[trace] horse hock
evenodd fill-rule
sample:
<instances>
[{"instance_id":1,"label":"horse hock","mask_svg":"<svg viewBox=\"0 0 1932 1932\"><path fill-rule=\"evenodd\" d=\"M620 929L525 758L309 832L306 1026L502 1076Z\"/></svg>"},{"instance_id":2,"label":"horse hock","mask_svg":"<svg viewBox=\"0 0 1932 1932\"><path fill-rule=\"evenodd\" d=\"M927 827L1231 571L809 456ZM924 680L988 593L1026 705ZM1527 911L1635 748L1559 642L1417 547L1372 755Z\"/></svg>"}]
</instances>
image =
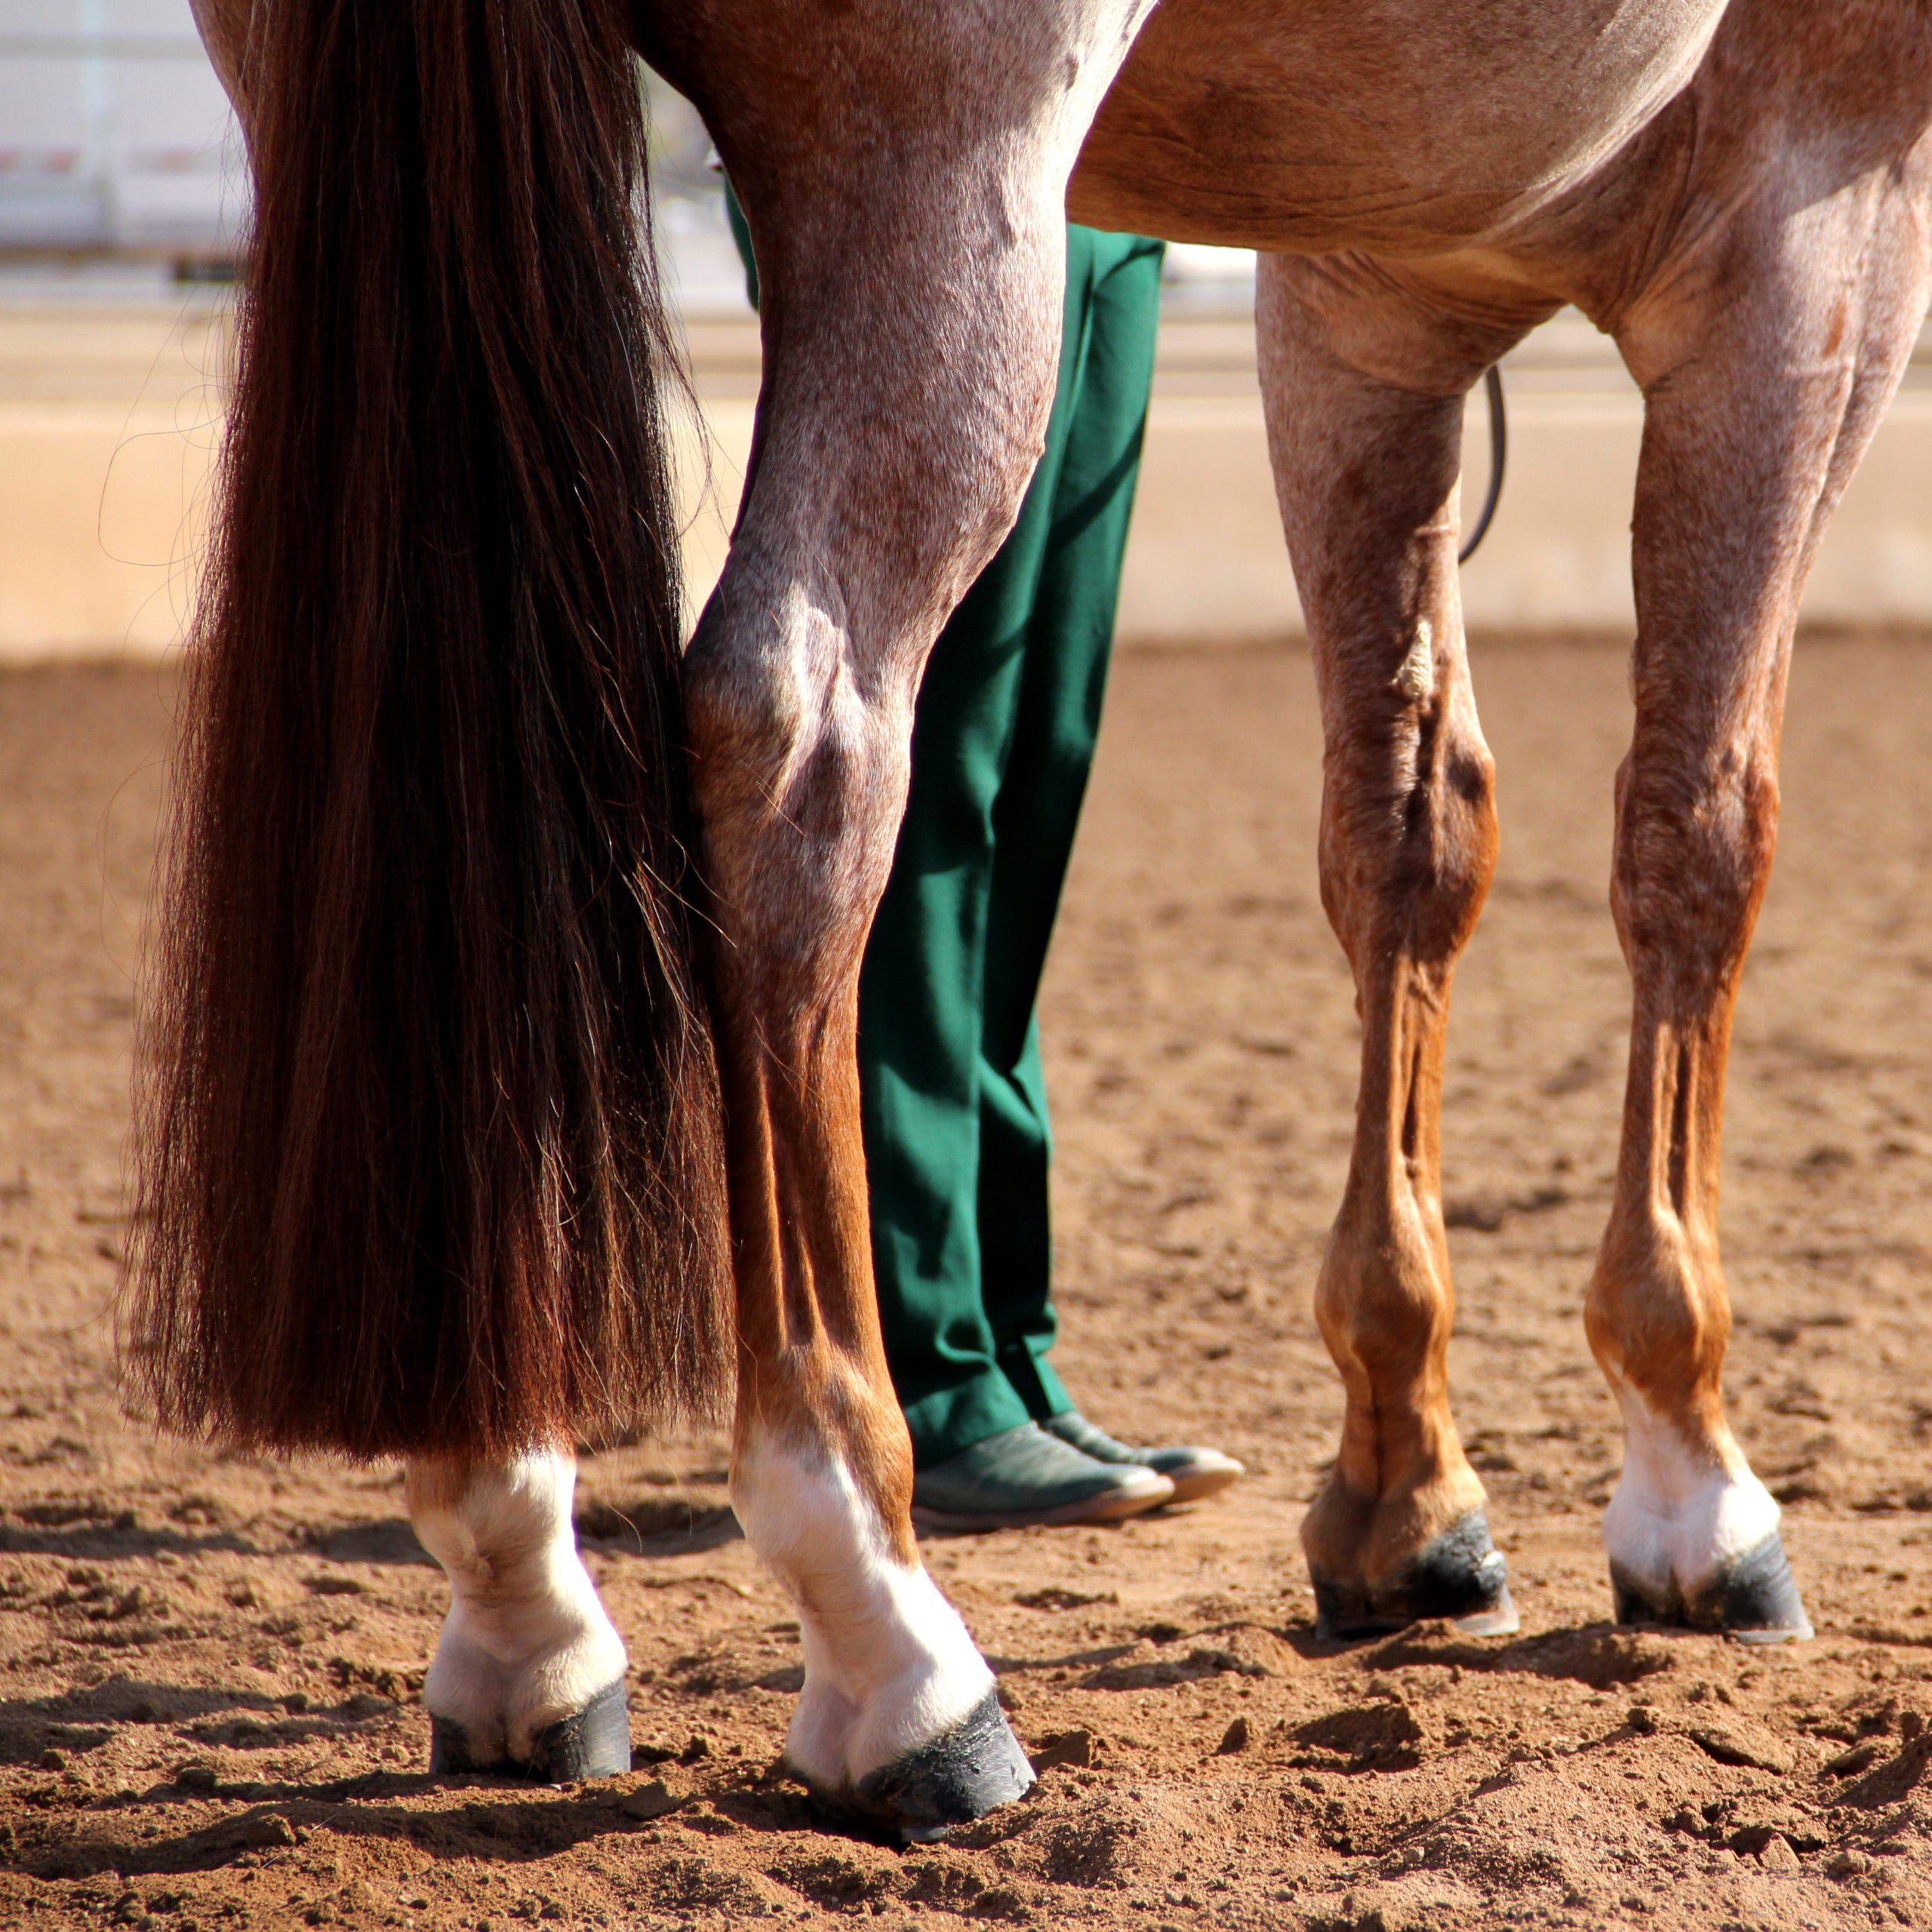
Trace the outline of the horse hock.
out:
<instances>
[{"instance_id":1,"label":"horse hock","mask_svg":"<svg viewBox=\"0 0 1932 1932\"><path fill-rule=\"evenodd\" d=\"M558 1784L616 1775L631 1768L624 1647L577 1552L572 1517L575 1463L568 1454L533 1453L494 1468L416 1461L408 1469L405 1495L416 1533L448 1576L453 1600L423 1690L432 1722L432 1773L493 1772Z\"/></svg>"}]
</instances>

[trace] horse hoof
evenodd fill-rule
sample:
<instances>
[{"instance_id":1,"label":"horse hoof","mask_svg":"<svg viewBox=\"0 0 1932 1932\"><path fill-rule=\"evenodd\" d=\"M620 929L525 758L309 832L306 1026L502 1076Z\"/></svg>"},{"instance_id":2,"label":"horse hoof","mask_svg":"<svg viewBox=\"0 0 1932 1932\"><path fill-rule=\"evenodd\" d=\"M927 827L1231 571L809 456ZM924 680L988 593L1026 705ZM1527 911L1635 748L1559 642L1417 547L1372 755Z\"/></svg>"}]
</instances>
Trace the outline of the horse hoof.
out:
<instances>
[{"instance_id":1,"label":"horse hoof","mask_svg":"<svg viewBox=\"0 0 1932 1932\"><path fill-rule=\"evenodd\" d=\"M950 1829L971 1821L1023 1796L1035 1781L1031 1764L1004 1716L995 1691L989 1689L980 1703L949 1730L866 1776L843 1792L811 1793L816 1806L833 1822L888 1827L908 1844L937 1841Z\"/></svg>"},{"instance_id":2,"label":"horse hoof","mask_svg":"<svg viewBox=\"0 0 1932 1932\"><path fill-rule=\"evenodd\" d=\"M489 1760L472 1749L469 1736L459 1721L432 1713L430 1772L433 1777L476 1774L516 1777L549 1784L571 1783L615 1776L631 1770L631 1749L626 1690L621 1679L593 1696L582 1708L536 1733L528 1760L503 1755Z\"/></svg>"},{"instance_id":3,"label":"horse hoof","mask_svg":"<svg viewBox=\"0 0 1932 1932\"><path fill-rule=\"evenodd\" d=\"M1506 1559L1493 1546L1484 1513L1478 1509L1429 1543L1404 1569L1372 1587L1311 1573L1317 1605L1317 1635L1325 1641L1357 1641L1385 1635L1425 1620L1447 1619L1467 1636L1500 1635L1515 1632L1521 1622L1508 1589Z\"/></svg>"},{"instance_id":4,"label":"horse hoof","mask_svg":"<svg viewBox=\"0 0 1932 1932\"><path fill-rule=\"evenodd\" d=\"M1613 1561L1609 1565L1618 1623L1644 1623L1721 1632L1743 1644L1768 1644L1808 1639L1814 1634L1779 1537L1776 1532L1715 1574L1709 1582L1687 1594L1672 1580L1660 1588L1638 1577Z\"/></svg>"}]
</instances>

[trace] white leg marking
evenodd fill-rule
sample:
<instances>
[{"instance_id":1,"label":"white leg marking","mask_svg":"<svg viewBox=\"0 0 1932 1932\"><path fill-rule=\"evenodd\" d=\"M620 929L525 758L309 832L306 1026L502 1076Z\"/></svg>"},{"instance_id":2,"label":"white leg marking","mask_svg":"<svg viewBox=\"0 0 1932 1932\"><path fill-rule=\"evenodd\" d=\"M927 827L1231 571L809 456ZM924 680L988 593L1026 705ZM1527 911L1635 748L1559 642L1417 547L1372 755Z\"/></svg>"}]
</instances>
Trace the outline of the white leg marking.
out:
<instances>
[{"instance_id":1,"label":"white leg marking","mask_svg":"<svg viewBox=\"0 0 1932 1932\"><path fill-rule=\"evenodd\" d=\"M448 1574L454 1598L425 1686L425 1703L434 1713L460 1724L479 1762L530 1759L536 1734L582 1708L591 1697L625 1675L627 1655L577 1551L572 1522L574 1459L560 1453L527 1455L503 1466L472 1470L460 1480L437 1465L411 1465L405 1488L413 1523L422 1542Z\"/></svg>"},{"instance_id":2,"label":"white leg marking","mask_svg":"<svg viewBox=\"0 0 1932 1932\"><path fill-rule=\"evenodd\" d=\"M788 1589L799 1607L806 1680L787 1741L792 1767L820 1789L841 1789L948 1730L983 1701L994 1681L961 1620L917 1561L908 1566L894 1555L879 1514L841 1462L817 1449L793 1447L756 1435L740 1453L733 1478L734 1505L750 1543Z\"/></svg>"},{"instance_id":3,"label":"white leg marking","mask_svg":"<svg viewBox=\"0 0 1932 1932\"><path fill-rule=\"evenodd\" d=\"M1411 703L1419 705L1426 702L1434 693L1436 678L1432 626L1426 617L1418 618L1414 636L1395 680L1397 690Z\"/></svg>"},{"instance_id":4,"label":"white leg marking","mask_svg":"<svg viewBox=\"0 0 1932 1932\"><path fill-rule=\"evenodd\" d=\"M1687 1595L1710 1583L1721 1570L1761 1543L1777 1531L1779 1506L1750 1470L1743 1454L1725 1429L1715 1453L1694 1450L1677 1426L1618 1377L1612 1380L1625 1422L1626 1450L1623 1472L1603 1521L1604 1542L1609 1557L1635 1580L1667 1596L1672 1584Z\"/></svg>"}]
</instances>

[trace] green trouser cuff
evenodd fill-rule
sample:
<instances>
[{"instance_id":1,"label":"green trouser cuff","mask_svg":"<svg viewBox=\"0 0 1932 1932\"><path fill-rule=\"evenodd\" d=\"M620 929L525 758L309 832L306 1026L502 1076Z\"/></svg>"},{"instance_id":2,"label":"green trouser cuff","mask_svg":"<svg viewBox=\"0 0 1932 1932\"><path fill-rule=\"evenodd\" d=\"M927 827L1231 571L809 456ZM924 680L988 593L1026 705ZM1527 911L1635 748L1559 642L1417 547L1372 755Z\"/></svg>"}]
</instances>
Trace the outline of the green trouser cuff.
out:
<instances>
[{"instance_id":1,"label":"green trouser cuff","mask_svg":"<svg viewBox=\"0 0 1932 1932\"><path fill-rule=\"evenodd\" d=\"M1032 1420L1042 1422L1073 1410L1075 1404L1048 1359L1023 1347L1001 1352L998 1367L982 1370L966 1380L915 1399L903 1407L916 1469L929 1468L992 1436Z\"/></svg>"},{"instance_id":2,"label":"green trouser cuff","mask_svg":"<svg viewBox=\"0 0 1932 1932\"><path fill-rule=\"evenodd\" d=\"M915 1469L923 1469L945 1461L977 1442L1032 1420L1026 1405L1006 1376L997 1368L988 1367L957 1384L935 1391L904 1405L903 1411L912 1443Z\"/></svg>"},{"instance_id":3,"label":"green trouser cuff","mask_svg":"<svg viewBox=\"0 0 1932 1932\"><path fill-rule=\"evenodd\" d=\"M1023 1403L1032 1420L1043 1422L1073 1410L1075 1406L1044 1351L1051 1342L1044 1342L1038 1353L1023 1344L1001 1349L998 1358L999 1366L1010 1386Z\"/></svg>"}]
</instances>

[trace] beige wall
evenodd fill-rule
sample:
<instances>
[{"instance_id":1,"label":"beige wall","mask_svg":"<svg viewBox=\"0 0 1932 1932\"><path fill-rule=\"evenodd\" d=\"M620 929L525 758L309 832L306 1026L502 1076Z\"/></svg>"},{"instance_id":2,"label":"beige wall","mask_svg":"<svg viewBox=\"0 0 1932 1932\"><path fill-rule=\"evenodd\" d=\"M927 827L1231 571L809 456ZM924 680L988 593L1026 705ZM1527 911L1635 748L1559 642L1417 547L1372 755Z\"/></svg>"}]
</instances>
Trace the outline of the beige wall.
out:
<instances>
[{"instance_id":1,"label":"beige wall","mask_svg":"<svg viewBox=\"0 0 1932 1932\"><path fill-rule=\"evenodd\" d=\"M1121 640L1168 644L1301 630L1300 612L1276 524L1259 399L1174 397L1155 399L1122 592ZM1628 631L1635 626L1630 581L1629 520L1642 423L1638 395L1527 391L1511 397L1506 488L1491 533L1462 574L1465 616L1471 627ZM1802 611L1807 621L1855 625L1932 624L1932 392L1912 390L1900 395L1835 518L1808 585ZM1473 516L1487 469L1487 417L1477 408L1469 417L1467 512Z\"/></svg>"},{"instance_id":2,"label":"beige wall","mask_svg":"<svg viewBox=\"0 0 1932 1932\"><path fill-rule=\"evenodd\" d=\"M71 653L153 654L178 637L191 605L197 506L205 494L211 437L183 437L170 410L69 405L0 408L0 657L10 660Z\"/></svg>"},{"instance_id":3,"label":"beige wall","mask_svg":"<svg viewBox=\"0 0 1932 1932\"><path fill-rule=\"evenodd\" d=\"M220 414L219 380L225 338L218 309L189 299L172 309L0 308L0 660L72 654L155 655L178 637L188 614Z\"/></svg>"},{"instance_id":4,"label":"beige wall","mask_svg":"<svg viewBox=\"0 0 1932 1932\"><path fill-rule=\"evenodd\" d=\"M0 660L73 654L153 655L178 640L189 612L217 438L223 334L217 309L0 312ZM1120 617L1123 641L1172 644L1275 635L1300 629L1299 614L1275 515L1248 326L1227 318L1166 327ZM1543 331L1509 365L1510 465L1501 511L1486 546L1464 574L1464 605L1472 626L1625 630L1631 625L1627 525L1641 420L1640 400L1601 340L1575 321ZM1932 623L1932 387L1908 383L1836 519L1806 598L1807 617L1847 623ZM706 462L694 425L686 425L679 466L694 605L715 581L749 452L757 370L756 337L748 326L711 323L692 329L693 359L706 411ZM1485 474L1487 432L1479 402L1469 417L1471 494Z\"/></svg>"}]
</instances>

